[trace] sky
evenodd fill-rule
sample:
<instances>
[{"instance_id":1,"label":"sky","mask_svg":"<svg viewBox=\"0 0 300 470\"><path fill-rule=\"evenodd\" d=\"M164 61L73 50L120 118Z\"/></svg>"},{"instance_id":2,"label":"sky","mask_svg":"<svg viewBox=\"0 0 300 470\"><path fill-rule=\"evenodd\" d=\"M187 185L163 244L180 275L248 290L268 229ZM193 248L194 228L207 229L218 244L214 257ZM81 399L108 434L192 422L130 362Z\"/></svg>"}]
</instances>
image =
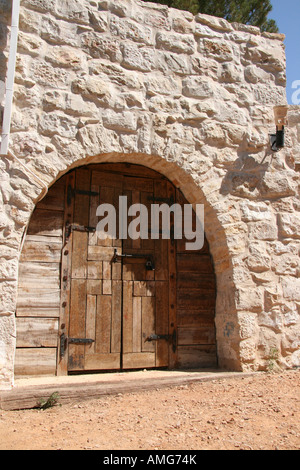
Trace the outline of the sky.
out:
<instances>
[{"instance_id":1,"label":"sky","mask_svg":"<svg viewBox=\"0 0 300 470\"><path fill-rule=\"evenodd\" d=\"M280 32L286 35L285 43L287 60L287 98L289 104L300 104L300 27L300 0L270 0L274 10L268 16L275 20L279 28ZM299 80L299 84L294 84L297 88L292 89L292 83ZM295 102L295 98L299 101L299 102Z\"/></svg>"}]
</instances>

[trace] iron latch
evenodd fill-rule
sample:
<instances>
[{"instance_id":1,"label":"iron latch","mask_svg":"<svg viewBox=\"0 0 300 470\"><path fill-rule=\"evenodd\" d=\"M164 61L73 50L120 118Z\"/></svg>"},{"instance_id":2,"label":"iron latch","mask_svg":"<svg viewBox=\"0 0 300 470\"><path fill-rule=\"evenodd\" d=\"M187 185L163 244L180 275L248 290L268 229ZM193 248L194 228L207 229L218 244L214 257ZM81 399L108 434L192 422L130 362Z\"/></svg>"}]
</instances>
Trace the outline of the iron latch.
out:
<instances>
[{"instance_id":1,"label":"iron latch","mask_svg":"<svg viewBox=\"0 0 300 470\"><path fill-rule=\"evenodd\" d=\"M145 339L145 343L148 342L163 340L165 340L169 341L171 339L171 335L162 335L152 334Z\"/></svg>"},{"instance_id":2,"label":"iron latch","mask_svg":"<svg viewBox=\"0 0 300 470\"><path fill-rule=\"evenodd\" d=\"M175 354L177 346L176 335L176 330L175 328L172 334L164 335L152 334L148 336L145 340L145 343L148 342L163 340L165 340L171 343L172 345L173 351Z\"/></svg>"},{"instance_id":3,"label":"iron latch","mask_svg":"<svg viewBox=\"0 0 300 470\"><path fill-rule=\"evenodd\" d=\"M91 344L96 341L95 340L87 338L68 338L68 344L76 344L80 345Z\"/></svg>"},{"instance_id":4,"label":"iron latch","mask_svg":"<svg viewBox=\"0 0 300 470\"><path fill-rule=\"evenodd\" d=\"M69 344L86 345L91 344L95 342L95 340L88 338L69 338L63 333L60 337L60 357L63 358L68 345Z\"/></svg>"},{"instance_id":5,"label":"iron latch","mask_svg":"<svg viewBox=\"0 0 300 470\"><path fill-rule=\"evenodd\" d=\"M115 263L122 260L123 259L130 258L134 258L139 259L143 258L147 259L145 264L146 270L151 271L155 270L154 260L152 255L146 254L118 254L117 249L115 249L114 252L114 256L112 262Z\"/></svg>"}]
</instances>

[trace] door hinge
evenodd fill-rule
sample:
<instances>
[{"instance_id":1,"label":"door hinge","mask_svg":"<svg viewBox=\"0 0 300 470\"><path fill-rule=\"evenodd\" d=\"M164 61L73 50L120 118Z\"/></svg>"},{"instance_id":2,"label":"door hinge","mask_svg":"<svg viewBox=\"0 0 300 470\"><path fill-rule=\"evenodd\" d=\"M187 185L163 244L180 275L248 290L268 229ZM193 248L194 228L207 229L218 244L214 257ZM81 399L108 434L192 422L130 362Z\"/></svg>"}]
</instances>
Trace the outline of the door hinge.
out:
<instances>
[{"instance_id":1,"label":"door hinge","mask_svg":"<svg viewBox=\"0 0 300 470\"><path fill-rule=\"evenodd\" d=\"M95 233L96 232L96 228L95 227L85 226L81 226L77 224L66 224L66 238L69 238L72 232L75 231L91 233Z\"/></svg>"},{"instance_id":2,"label":"door hinge","mask_svg":"<svg viewBox=\"0 0 300 470\"><path fill-rule=\"evenodd\" d=\"M165 340L172 344L173 351L175 354L177 346L177 341L176 330L175 328L172 334L164 335L152 334L145 339L145 343L148 342L163 340Z\"/></svg>"},{"instance_id":3,"label":"door hinge","mask_svg":"<svg viewBox=\"0 0 300 470\"><path fill-rule=\"evenodd\" d=\"M72 199L76 194L82 195L93 196L95 197L99 195L99 193L94 191L82 190L73 188L71 185L68 185L67 190L67 202L68 206L71 205Z\"/></svg>"},{"instance_id":4,"label":"door hinge","mask_svg":"<svg viewBox=\"0 0 300 470\"><path fill-rule=\"evenodd\" d=\"M67 337L63 332L60 338L60 357L63 358L65 354L68 344L86 345L91 344L95 342L95 340L88 338L71 338Z\"/></svg>"},{"instance_id":5,"label":"door hinge","mask_svg":"<svg viewBox=\"0 0 300 470\"><path fill-rule=\"evenodd\" d=\"M67 338L68 344L76 344L80 345L91 344L96 341L95 340L87 338Z\"/></svg>"}]
</instances>

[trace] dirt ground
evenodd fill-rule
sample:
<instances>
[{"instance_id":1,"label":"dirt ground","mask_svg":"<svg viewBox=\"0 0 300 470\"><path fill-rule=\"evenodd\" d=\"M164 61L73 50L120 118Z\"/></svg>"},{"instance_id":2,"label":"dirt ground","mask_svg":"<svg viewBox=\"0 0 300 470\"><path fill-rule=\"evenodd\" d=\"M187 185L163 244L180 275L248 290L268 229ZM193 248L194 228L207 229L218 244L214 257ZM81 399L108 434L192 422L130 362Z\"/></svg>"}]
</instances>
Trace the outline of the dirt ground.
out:
<instances>
[{"instance_id":1,"label":"dirt ground","mask_svg":"<svg viewBox=\"0 0 300 470\"><path fill-rule=\"evenodd\" d=\"M86 401L55 406L44 411L35 409L19 411L0 411L0 450L160 450L300 450L300 370L269 374L260 374L243 378L218 379L212 381L157 390L108 396Z\"/></svg>"}]
</instances>

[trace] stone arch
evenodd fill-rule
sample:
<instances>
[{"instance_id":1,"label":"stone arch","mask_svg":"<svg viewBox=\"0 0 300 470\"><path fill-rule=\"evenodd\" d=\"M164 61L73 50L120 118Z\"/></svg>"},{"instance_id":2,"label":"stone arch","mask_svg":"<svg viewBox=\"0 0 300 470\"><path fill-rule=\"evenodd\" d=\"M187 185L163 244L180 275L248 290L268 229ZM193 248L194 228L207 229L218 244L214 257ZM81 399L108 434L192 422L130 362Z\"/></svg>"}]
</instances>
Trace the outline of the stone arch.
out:
<instances>
[{"instance_id":1,"label":"stone arch","mask_svg":"<svg viewBox=\"0 0 300 470\"><path fill-rule=\"evenodd\" d=\"M193 205L198 204L203 204L205 208L205 233L209 244L214 266L217 283L216 316L215 316L217 340L217 352L219 367L235 370L242 370L243 366L240 360L240 346L239 325L235 300L234 269L227 235L219 218L225 215L226 210L218 210L219 200L215 197L217 209L210 200L211 195L206 195L200 185L199 181L195 181L192 175L175 163L166 161L164 158L152 155L141 154L111 153L105 153L78 159L61 171L57 175L49 185L50 187L72 169L90 164L107 163L128 163L142 165L163 175L177 188L182 192L188 202ZM31 222L29 215L27 226Z\"/></svg>"}]
</instances>

